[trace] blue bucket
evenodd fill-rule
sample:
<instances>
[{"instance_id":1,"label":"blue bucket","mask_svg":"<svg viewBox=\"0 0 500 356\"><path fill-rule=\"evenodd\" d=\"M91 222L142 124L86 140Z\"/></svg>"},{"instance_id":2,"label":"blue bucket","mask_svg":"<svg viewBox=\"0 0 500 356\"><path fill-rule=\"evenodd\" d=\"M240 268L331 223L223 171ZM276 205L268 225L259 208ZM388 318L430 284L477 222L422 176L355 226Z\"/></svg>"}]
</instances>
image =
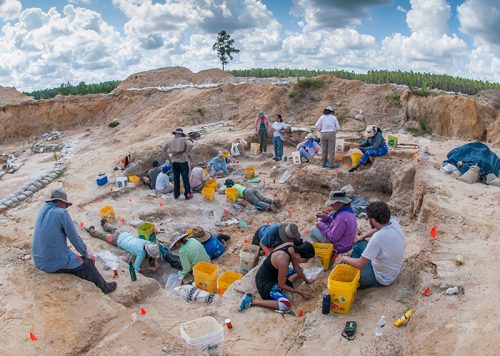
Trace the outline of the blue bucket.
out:
<instances>
[{"instance_id":1,"label":"blue bucket","mask_svg":"<svg viewBox=\"0 0 500 356\"><path fill-rule=\"evenodd\" d=\"M98 186L102 186L108 183L108 179L106 174L100 174L96 176L96 182Z\"/></svg>"}]
</instances>

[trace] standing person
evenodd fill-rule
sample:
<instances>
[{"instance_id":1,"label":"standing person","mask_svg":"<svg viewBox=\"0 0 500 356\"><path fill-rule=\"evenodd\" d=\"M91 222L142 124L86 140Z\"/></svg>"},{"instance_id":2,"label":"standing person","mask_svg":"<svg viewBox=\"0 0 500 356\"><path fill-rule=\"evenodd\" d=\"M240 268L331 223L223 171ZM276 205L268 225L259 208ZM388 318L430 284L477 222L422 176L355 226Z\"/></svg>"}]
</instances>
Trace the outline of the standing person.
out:
<instances>
[{"instance_id":1,"label":"standing person","mask_svg":"<svg viewBox=\"0 0 500 356\"><path fill-rule=\"evenodd\" d=\"M337 168L341 165L335 162L335 155L336 133L340 128L339 122L334 114L333 106L327 106L324 110L322 115L317 122L315 126L320 132L320 142L322 150L322 166L325 168Z\"/></svg>"},{"instance_id":2,"label":"standing person","mask_svg":"<svg viewBox=\"0 0 500 356\"><path fill-rule=\"evenodd\" d=\"M274 151L275 157L272 159L276 161L282 160L283 155L284 137L284 132L287 126L283 121L282 117L279 113L275 115L276 121L272 124L273 136L273 141Z\"/></svg>"},{"instance_id":3,"label":"standing person","mask_svg":"<svg viewBox=\"0 0 500 356\"><path fill-rule=\"evenodd\" d=\"M382 156L388 153L388 147L383 136L382 130L375 125L368 125L365 131L364 135L367 139L358 146L363 153L363 154L356 166L351 168L348 172L353 172L358 169L362 165L367 164L370 160L371 156L372 157Z\"/></svg>"},{"instance_id":4,"label":"standing person","mask_svg":"<svg viewBox=\"0 0 500 356\"><path fill-rule=\"evenodd\" d=\"M160 250L158 245L156 243L138 238L125 231L119 231L118 228L102 219L101 221L101 225L104 231L108 232L109 234L97 231L93 225L85 229L92 237L100 239L120 248L128 252L131 256L134 269L138 272L152 273L157 271L159 267ZM153 266L141 266L145 260L146 257L151 260Z\"/></svg>"},{"instance_id":5,"label":"standing person","mask_svg":"<svg viewBox=\"0 0 500 356\"><path fill-rule=\"evenodd\" d=\"M73 204L67 200L67 195L63 189L57 189L51 192L51 197L41 209L37 217L34 230L34 236L32 246L32 254L36 268L49 273L70 273L75 275L80 278L93 282L102 292L106 294L115 290L117 286L116 282L106 282L96 268L94 262L94 257L89 253L85 244L79 235L66 209ZM80 255L80 257L67 247L67 238L71 243Z\"/></svg>"},{"instance_id":6,"label":"standing person","mask_svg":"<svg viewBox=\"0 0 500 356\"><path fill-rule=\"evenodd\" d=\"M314 242L327 243L333 243L335 253L344 253L348 251L352 248L356 236L357 228L357 221L351 206L351 199L346 196L345 192L339 191L329 193L329 198L324 205L331 208L335 212L333 215L320 213L315 216L318 218L317 224L310 229L310 237Z\"/></svg>"},{"instance_id":7,"label":"standing person","mask_svg":"<svg viewBox=\"0 0 500 356\"><path fill-rule=\"evenodd\" d=\"M264 112L259 112L259 113L255 121L255 128L256 132L258 135L260 147L259 150L261 154L267 152L268 135L269 125L269 120L267 116L266 116Z\"/></svg>"},{"instance_id":8,"label":"standing person","mask_svg":"<svg viewBox=\"0 0 500 356\"><path fill-rule=\"evenodd\" d=\"M392 284L397 278L400 272L404 260L405 246L405 239L404 234L397 220L391 217L391 212L389 207L385 202L377 201L369 204L366 210L368 220L373 230L370 231L356 238L351 257L343 256L338 263L345 263L361 270L359 283L361 288L386 286ZM371 236L369 243L365 240Z\"/></svg>"},{"instance_id":9,"label":"standing person","mask_svg":"<svg viewBox=\"0 0 500 356\"><path fill-rule=\"evenodd\" d=\"M177 200L180 195L180 177L181 175L184 187L184 195L186 200L191 199L192 197L189 179L189 169L188 156L190 151L192 150L193 142L191 138L187 137L182 128L176 128L172 133L175 137L166 145L165 149L171 153L172 157L172 168L174 176L174 198Z\"/></svg>"},{"instance_id":10,"label":"standing person","mask_svg":"<svg viewBox=\"0 0 500 356\"><path fill-rule=\"evenodd\" d=\"M300 265L301 263L305 263L311 258L315 257L315 251L311 243L302 241L302 239L298 239L291 243L286 243L276 248L264 261L257 272L255 278L257 288L263 300L254 300L251 294L245 294L240 301L239 312L252 306L260 306L285 312L291 308L291 304L284 292L295 293L301 295L306 301L311 298L311 294L298 290L293 286L293 282L300 278L307 284L313 283L306 278ZM289 269L291 263L294 269Z\"/></svg>"},{"instance_id":11,"label":"standing person","mask_svg":"<svg viewBox=\"0 0 500 356\"><path fill-rule=\"evenodd\" d=\"M319 145L315 140L315 138L314 134L310 133L305 137L305 141L302 142L297 145L297 149L300 155L301 160L304 159L308 162L319 152L321 151L321 147Z\"/></svg>"}]
</instances>

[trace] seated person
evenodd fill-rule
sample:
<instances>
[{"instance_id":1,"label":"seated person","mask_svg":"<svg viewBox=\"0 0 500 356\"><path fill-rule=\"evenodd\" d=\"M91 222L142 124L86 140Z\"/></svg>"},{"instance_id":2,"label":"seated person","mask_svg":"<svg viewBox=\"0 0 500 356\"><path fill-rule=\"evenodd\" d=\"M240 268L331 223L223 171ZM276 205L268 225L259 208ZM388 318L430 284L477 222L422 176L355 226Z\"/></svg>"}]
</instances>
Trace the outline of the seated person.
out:
<instances>
[{"instance_id":1,"label":"seated person","mask_svg":"<svg viewBox=\"0 0 500 356\"><path fill-rule=\"evenodd\" d=\"M218 154L217 157L213 158L208 164L209 169L210 167L210 171L209 173L210 177L221 176L227 176L228 174L227 164L226 160L222 154Z\"/></svg>"},{"instance_id":2,"label":"seated person","mask_svg":"<svg viewBox=\"0 0 500 356\"><path fill-rule=\"evenodd\" d=\"M190 182L191 190L194 192L201 192L205 184L209 177L206 173L202 164L198 164L197 166L192 169L190 176Z\"/></svg>"},{"instance_id":3,"label":"seated person","mask_svg":"<svg viewBox=\"0 0 500 356\"><path fill-rule=\"evenodd\" d=\"M264 251L267 249L271 250L280 245L286 242L292 242L296 239L300 238L300 234L298 230L298 225L291 223L293 224L283 224L261 225L257 230L254 235L252 240L252 244L260 246L261 250Z\"/></svg>"},{"instance_id":4,"label":"seated person","mask_svg":"<svg viewBox=\"0 0 500 356\"><path fill-rule=\"evenodd\" d=\"M158 193L163 194L167 194L172 192L173 191L173 187L171 183L169 178L168 173L171 169L171 167L167 165L166 165L162 167L162 171L158 174L156 181L155 188L157 192Z\"/></svg>"},{"instance_id":5,"label":"seated person","mask_svg":"<svg viewBox=\"0 0 500 356\"><path fill-rule=\"evenodd\" d=\"M256 273L255 280L258 291L263 300L254 300L251 294L246 294L241 298L239 310L241 311L252 306L260 306L285 312L291 308L291 303L284 293L285 292L295 293L300 295L306 300L310 299L312 295L294 288L293 282L300 278L308 284L313 283L306 278L300 265L301 263L305 263L311 258L315 257L315 251L311 243L297 239L293 243L289 242L278 246L274 251L269 254ZM288 269L292 263L293 269Z\"/></svg>"},{"instance_id":6,"label":"seated person","mask_svg":"<svg viewBox=\"0 0 500 356\"><path fill-rule=\"evenodd\" d=\"M238 197L246 200L256 207L257 209L266 211L270 210L276 213L281 207L281 202L277 199L272 200L263 196L255 189L251 188L247 188L239 184L235 184L233 180L229 179L226 179L224 185L227 187L232 187L238 191Z\"/></svg>"},{"instance_id":7,"label":"seated person","mask_svg":"<svg viewBox=\"0 0 500 356\"><path fill-rule=\"evenodd\" d=\"M386 203L378 201L369 204L366 211L369 223L373 229L367 233L358 237L353 247L351 257L343 256L338 263L345 263L361 270L359 283L361 288L386 286L392 284L397 278L401 270L404 258L405 248L405 239L404 234L397 220L391 217L391 212L389 207ZM371 236L369 243L365 240Z\"/></svg>"},{"instance_id":8,"label":"seated person","mask_svg":"<svg viewBox=\"0 0 500 356\"><path fill-rule=\"evenodd\" d=\"M385 142L381 129L374 125L368 125L366 129L364 134L367 139L363 143L359 144L359 148L363 153L363 155L355 167L351 168L348 172L353 172L358 169L361 165L367 164L371 157L384 156L388 151L388 147Z\"/></svg>"},{"instance_id":9,"label":"seated person","mask_svg":"<svg viewBox=\"0 0 500 356\"><path fill-rule=\"evenodd\" d=\"M155 189L156 179L161 170L159 163L157 160L153 160L155 161L152 161L152 168L148 171L146 176L143 179L144 184L149 185L147 186L151 189Z\"/></svg>"},{"instance_id":10,"label":"seated person","mask_svg":"<svg viewBox=\"0 0 500 356\"><path fill-rule=\"evenodd\" d=\"M50 198L41 209L37 217L34 229L34 234L32 246L32 255L36 268L49 273L70 273L82 279L88 280L96 285L103 293L107 294L113 292L117 286L116 282L106 282L95 266L94 261L94 257L89 253L85 244L79 235L69 214L66 209L73 204L68 201L66 194L62 188L52 191ZM80 255L75 254L67 245L68 239Z\"/></svg>"},{"instance_id":11,"label":"seated person","mask_svg":"<svg viewBox=\"0 0 500 356\"><path fill-rule=\"evenodd\" d=\"M357 227L357 222L353 211L350 206L351 200L345 193L341 191L331 192L329 198L326 202L325 206L331 207L334 212L334 215L320 213L316 215L318 219L317 224L310 229L310 237L314 242L327 243L331 242L334 246L335 253L344 253L351 249L356 237Z\"/></svg>"},{"instance_id":12,"label":"seated person","mask_svg":"<svg viewBox=\"0 0 500 356\"><path fill-rule=\"evenodd\" d=\"M315 137L314 134L310 133L305 137L307 139L301 143L297 146L297 150L298 150L300 154L301 160L304 159L308 162L317 154L321 152L321 148L319 144L315 141Z\"/></svg>"},{"instance_id":13,"label":"seated person","mask_svg":"<svg viewBox=\"0 0 500 356\"><path fill-rule=\"evenodd\" d=\"M198 240L202 244L210 258L212 260L221 256L225 249L225 241L221 238L217 237L206 231L201 227L194 227L192 230L192 237Z\"/></svg>"},{"instance_id":14,"label":"seated person","mask_svg":"<svg viewBox=\"0 0 500 356\"><path fill-rule=\"evenodd\" d=\"M101 221L101 225L104 231L108 232L109 234L97 231L93 225L85 229L92 237L100 239L120 248L126 251L131 255L134 268L136 272L147 273L152 273L157 271L159 267L159 262L160 252L159 247L156 243L135 237L128 232L120 232L114 225L107 223L103 218ZM148 264L144 263L148 260ZM146 257L149 258L145 261Z\"/></svg>"},{"instance_id":15,"label":"seated person","mask_svg":"<svg viewBox=\"0 0 500 356\"><path fill-rule=\"evenodd\" d=\"M188 235L179 233L174 233L171 237L171 239L168 247L170 251L178 249L181 263L182 269L179 273L183 278L183 282L187 282L187 278L186 278L196 264L201 261L204 261L211 264L211 260L202 244L195 238L188 238Z\"/></svg>"}]
</instances>

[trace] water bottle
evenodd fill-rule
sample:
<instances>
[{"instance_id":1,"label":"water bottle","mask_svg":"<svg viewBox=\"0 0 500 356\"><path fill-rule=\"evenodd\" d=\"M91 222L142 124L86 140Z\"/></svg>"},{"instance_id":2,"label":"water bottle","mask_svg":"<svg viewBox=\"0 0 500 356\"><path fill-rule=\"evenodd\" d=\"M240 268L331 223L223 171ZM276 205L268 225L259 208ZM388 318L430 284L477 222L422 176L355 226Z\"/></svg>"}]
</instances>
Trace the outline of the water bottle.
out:
<instances>
[{"instance_id":1,"label":"water bottle","mask_svg":"<svg viewBox=\"0 0 500 356\"><path fill-rule=\"evenodd\" d=\"M377 323L375 333L376 336L381 336L383 335L383 331L385 326L385 316L381 316L378 322Z\"/></svg>"},{"instance_id":2,"label":"water bottle","mask_svg":"<svg viewBox=\"0 0 500 356\"><path fill-rule=\"evenodd\" d=\"M132 281L136 281L137 279L136 272L134 267L131 261L129 264L129 267L130 277Z\"/></svg>"},{"instance_id":3,"label":"water bottle","mask_svg":"<svg viewBox=\"0 0 500 356\"><path fill-rule=\"evenodd\" d=\"M330 294L324 294L322 300L322 313L324 314L328 314L330 311Z\"/></svg>"}]
</instances>

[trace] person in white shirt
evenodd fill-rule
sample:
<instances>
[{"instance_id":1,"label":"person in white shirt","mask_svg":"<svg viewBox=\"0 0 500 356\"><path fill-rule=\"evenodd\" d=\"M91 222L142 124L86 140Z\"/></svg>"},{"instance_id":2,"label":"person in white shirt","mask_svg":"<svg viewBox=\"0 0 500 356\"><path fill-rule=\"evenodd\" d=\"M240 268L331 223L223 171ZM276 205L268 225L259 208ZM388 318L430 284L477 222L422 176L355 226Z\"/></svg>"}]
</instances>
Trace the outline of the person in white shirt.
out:
<instances>
[{"instance_id":1,"label":"person in white shirt","mask_svg":"<svg viewBox=\"0 0 500 356\"><path fill-rule=\"evenodd\" d=\"M167 174L168 172L171 168L169 165L166 165L162 167L162 172L159 173L156 180L155 188L158 193L163 194L167 194L172 192L173 188L169 178Z\"/></svg>"},{"instance_id":2,"label":"person in white shirt","mask_svg":"<svg viewBox=\"0 0 500 356\"><path fill-rule=\"evenodd\" d=\"M335 155L336 133L340 128L339 122L334 114L333 106L327 106L324 110L322 115L317 122L315 126L320 132L320 142L322 150L322 166L325 168L337 168L341 165L335 162Z\"/></svg>"},{"instance_id":3,"label":"person in white shirt","mask_svg":"<svg viewBox=\"0 0 500 356\"><path fill-rule=\"evenodd\" d=\"M373 229L367 233L356 238L351 257L343 256L338 263L345 263L361 270L359 283L361 288L386 286L392 284L397 278L401 270L404 259L405 247L405 239L404 234L398 222L395 218L391 218L391 214L389 206L383 202L379 201L370 203L366 209L366 213L370 224ZM371 236L369 243L365 239Z\"/></svg>"},{"instance_id":4,"label":"person in white shirt","mask_svg":"<svg viewBox=\"0 0 500 356\"><path fill-rule=\"evenodd\" d=\"M201 192L205 184L209 177L207 173L206 173L204 169L203 164L199 164L191 170L190 181L191 190L194 192Z\"/></svg>"},{"instance_id":5,"label":"person in white shirt","mask_svg":"<svg viewBox=\"0 0 500 356\"><path fill-rule=\"evenodd\" d=\"M275 157L272 159L276 161L281 160L283 156L284 136L284 132L287 126L283 121L281 114L276 114L275 117L276 121L272 124L273 136L273 141L274 151Z\"/></svg>"}]
</instances>

